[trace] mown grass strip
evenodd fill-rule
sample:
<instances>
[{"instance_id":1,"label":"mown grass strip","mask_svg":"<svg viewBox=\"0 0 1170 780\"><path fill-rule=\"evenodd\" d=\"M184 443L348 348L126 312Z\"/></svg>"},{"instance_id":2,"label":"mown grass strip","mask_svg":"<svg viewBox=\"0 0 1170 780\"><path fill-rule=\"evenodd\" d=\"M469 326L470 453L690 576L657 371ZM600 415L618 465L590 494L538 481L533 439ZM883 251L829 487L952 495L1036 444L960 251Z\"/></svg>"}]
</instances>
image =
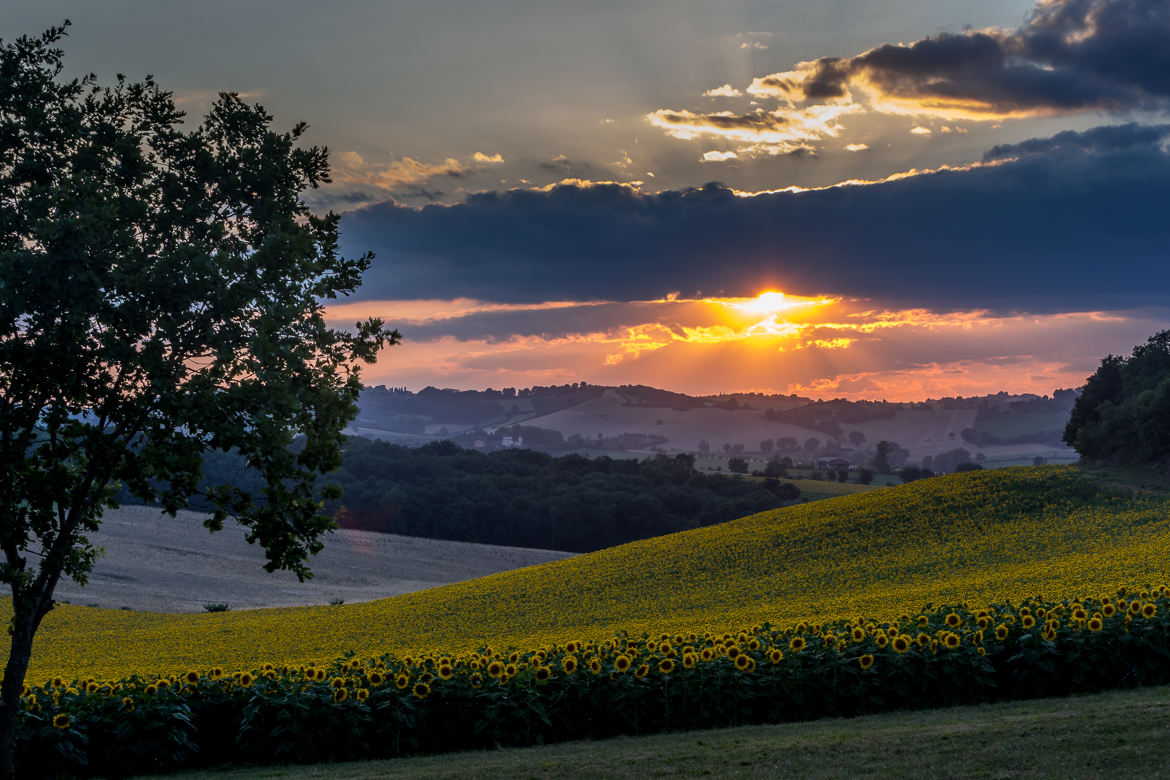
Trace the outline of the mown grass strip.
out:
<instances>
[{"instance_id":1,"label":"mown grass strip","mask_svg":"<svg viewBox=\"0 0 1170 780\"><path fill-rule=\"evenodd\" d=\"M1165 739L1170 730L1170 686L1074 697L877 715L770 726L758 726L562 744L530 748L469 752L385 761L244 769L212 773L187 773L168 777L213 777L222 780L252 780L256 778L326 778L330 780L407 777L429 779L491 777L538 778L697 776L741 777L794 776L817 778L856 777L1098 777L1107 772L1117 777L1170 777L1170 759L1165 750Z\"/></svg>"}]
</instances>

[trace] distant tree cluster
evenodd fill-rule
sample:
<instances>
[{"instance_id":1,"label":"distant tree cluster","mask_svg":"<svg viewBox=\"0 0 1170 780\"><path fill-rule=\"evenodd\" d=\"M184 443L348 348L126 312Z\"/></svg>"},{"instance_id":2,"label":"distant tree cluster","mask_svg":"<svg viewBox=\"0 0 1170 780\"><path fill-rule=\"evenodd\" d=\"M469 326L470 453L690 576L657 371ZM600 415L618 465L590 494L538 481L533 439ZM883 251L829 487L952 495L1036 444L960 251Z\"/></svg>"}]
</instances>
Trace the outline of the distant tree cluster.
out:
<instances>
[{"instance_id":1,"label":"distant tree cluster","mask_svg":"<svg viewBox=\"0 0 1170 780\"><path fill-rule=\"evenodd\" d=\"M586 552L647 537L715 524L798 501L799 490L774 478L754 482L724 474L706 474L694 469L694 455L660 455L646 459L589 458L574 454L557 457L526 449L514 449L484 454L442 440L415 449L352 436L345 444L343 465L329 477L343 488L342 502L328 505L328 509L346 508L341 527L441 539ZM229 455L213 454L203 464L208 480L235 480L245 490L255 477Z\"/></svg>"},{"instance_id":2,"label":"distant tree cluster","mask_svg":"<svg viewBox=\"0 0 1170 780\"><path fill-rule=\"evenodd\" d=\"M1170 460L1170 330L1164 330L1149 338L1145 344L1136 346L1129 358L1107 355L1098 369L1090 378L1073 407L1063 440L1078 451L1082 458L1092 462L1126 464L1164 464Z\"/></svg>"}]
</instances>

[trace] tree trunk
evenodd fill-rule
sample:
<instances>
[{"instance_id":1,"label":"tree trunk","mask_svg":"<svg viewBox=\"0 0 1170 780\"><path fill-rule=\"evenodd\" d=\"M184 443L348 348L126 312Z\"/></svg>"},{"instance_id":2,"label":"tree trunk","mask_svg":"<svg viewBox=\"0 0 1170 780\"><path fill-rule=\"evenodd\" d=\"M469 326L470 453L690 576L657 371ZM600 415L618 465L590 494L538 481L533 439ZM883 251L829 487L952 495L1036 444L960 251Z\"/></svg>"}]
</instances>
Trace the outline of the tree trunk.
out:
<instances>
[{"instance_id":1,"label":"tree trunk","mask_svg":"<svg viewBox=\"0 0 1170 780\"><path fill-rule=\"evenodd\" d=\"M39 620L35 618L35 609L32 615L21 609L15 599L13 605L14 612L10 653L5 670L3 682L0 688L0 779L11 780L17 777L15 762L15 740L17 720L20 709L20 701L26 674L30 660L33 638Z\"/></svg>"}]
</instances>

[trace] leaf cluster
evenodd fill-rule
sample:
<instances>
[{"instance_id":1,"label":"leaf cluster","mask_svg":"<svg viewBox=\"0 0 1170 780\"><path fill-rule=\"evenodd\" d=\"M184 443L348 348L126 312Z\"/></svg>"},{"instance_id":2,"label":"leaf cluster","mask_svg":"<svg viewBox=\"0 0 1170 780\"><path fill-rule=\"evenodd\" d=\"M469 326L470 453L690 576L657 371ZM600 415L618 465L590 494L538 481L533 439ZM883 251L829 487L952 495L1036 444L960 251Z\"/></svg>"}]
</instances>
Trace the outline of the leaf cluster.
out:
<instances>
[{"instance_id":1,"label":"leaf cluster","mask_svg":"<svg viewBox=\"0 0 1170 780\"><path fill-rule=\"evenodd\" d=\"M1129 358L1111 355L1106 356L1077 399L1062 439L1090 462L1128 465L1163 464L1170 462L1170 330L1164 330L1150 337L1145 344L1136 346Z\"/></svg>"}]
</instances>

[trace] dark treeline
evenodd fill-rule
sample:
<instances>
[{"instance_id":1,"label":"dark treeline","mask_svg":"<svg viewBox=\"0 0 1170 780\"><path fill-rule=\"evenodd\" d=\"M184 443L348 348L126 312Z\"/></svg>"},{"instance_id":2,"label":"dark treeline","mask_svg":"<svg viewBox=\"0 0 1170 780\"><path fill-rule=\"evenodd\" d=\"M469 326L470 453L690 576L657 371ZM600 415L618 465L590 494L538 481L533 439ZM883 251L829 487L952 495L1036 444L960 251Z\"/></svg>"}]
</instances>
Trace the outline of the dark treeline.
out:
<instances>
[{"instance_id":1,"label":"dark treeline","mask_svg":"<svg viewBox=\"0 0 1170 780\"><path fill-rule=\"evenodd\" d=\"M693 455L659 456L643 460L567 455L558 457L522 448L483 454L442 440L415 449L352 436L345 444L343 466L329 477L343 488L341 525L346 528L450 540L587 552L634 540L722 522L791 503L791 486L774 479L759 481L695 471ZM260 489L237 457L217 454L204 460L206 484L232 483L253 491Z\"/></svg>"}]
</instances>

